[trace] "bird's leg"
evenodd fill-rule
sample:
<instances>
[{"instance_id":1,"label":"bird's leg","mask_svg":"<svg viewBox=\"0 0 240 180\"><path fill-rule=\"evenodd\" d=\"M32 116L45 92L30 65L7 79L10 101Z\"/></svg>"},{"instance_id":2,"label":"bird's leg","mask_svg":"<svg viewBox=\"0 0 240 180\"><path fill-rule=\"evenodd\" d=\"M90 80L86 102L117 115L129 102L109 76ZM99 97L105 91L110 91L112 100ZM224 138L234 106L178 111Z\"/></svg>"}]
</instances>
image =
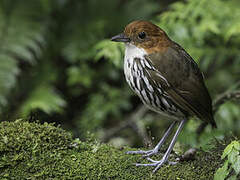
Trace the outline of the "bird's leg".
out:
<instances>
[{"instance_id":1,"label":"bird's leg","mask_svg":"<svg viewBox=\"0 0 240 180\"><path fill-rule=\"evenodd\" d=\"M148 157L158 153L159 150L163 144L166 140L174 126L175 126L176 122L175 120L169 127L166 132L165 132L163 136L159 142L155 147L154 149L145 151L144 150L134 151L128 151L127 154L144 154L143 157Z\"/></svg>"},{"instance_id":2,"label":"bird's leg","mask_svg":"<svg viewBox=\"0 0 240 180\"><path fill-rule=\"evenodd\" d=\"M184 125L186 121L187 120L182 120L180 123L180 124L170 144L162 159L159 161L152 160L151 158L146 158L151 162L153 163L147 164L141 164L137 163L136 166L154 166L156 167L153 172L155 172L165 163L169 163L167 164L173 165L177 163L178 162L172 162L168 161L169 156L176 142L178 136Z\"/></svg>"}]
</instances>

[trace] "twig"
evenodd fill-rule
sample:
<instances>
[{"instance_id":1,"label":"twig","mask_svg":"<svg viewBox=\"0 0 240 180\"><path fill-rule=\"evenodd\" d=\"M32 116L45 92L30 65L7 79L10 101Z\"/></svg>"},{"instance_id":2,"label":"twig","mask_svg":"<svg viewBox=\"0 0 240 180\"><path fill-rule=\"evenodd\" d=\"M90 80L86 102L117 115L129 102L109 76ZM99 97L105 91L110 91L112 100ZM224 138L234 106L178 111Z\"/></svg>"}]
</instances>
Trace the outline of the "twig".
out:
<instances>
[{"instance_id":1,"label":"twig","mask_svg":"<svg viewBox=\"0 0 240 180\"><path fill-rule=\"evenodd\" d=\"M213 104L213 113L215 114L221 105L225 103L226 101L233 100L240 100L240 90L235 90L237 91L228 92L224 93L216 98L216 99Z\"/></svg>"},{"instance_id":2,"label":"twig","mask_svg":"<svg viewBox=\"0 0 240 180\"><path fill-rule=\"evenodd\" d=\"M220 95L214 100L213 105L213 114L215 114L218 110L221 105L228 101L233 100L240 100L240 90L236 90L236 91L229 92L229 90L226 91L226 92ZM197 131L196 131L198 135L199 136L204 130L207 125L207 124L208 123L204 122L202 123L201 123L197 129ZM235 84L235 88L238 88L240 85L240 81Z\"/></svg>"},{"instance_id":3,"label":"twig","mask_svg":"<svg viewBox=\"0 0 240 180\"><path fill-rule=\"evenodd\" d=\"M205 73L204 74L204 80L206 78L207 79L213 74L215 69L216 69L217 63L217 58L216 58L212 60L210 64L209 64L207 69ZM200 61L201 64L203 61ZM201 60L203 60L202 58Z\"/></svg>"},{"instance_id":4,"label":"twig","mask_svg":"<svg viewBox=\"0 0 240 180\"><path fill-rule=\"evenodd\" d=\"M152 141L151 139L148 135L145 128L140 126L138 122L136 121L139 121L140 118L141 120L148 110L144 105L140 105L137 109L137 110L132 113L128 119L123 121L116 127L112 128L106 132L104 138L103 136L102 141L106 142L111 138L122 130L129 127L136 131L136 132L141 139L143 140L143 144L146 146L152 145ZM216 99L213 103L213 114L215 114L221 105L225 103L226 101L235 100L240 100L240 90L229 92L229 90L226 91L226 92L216 98ZM200 135L203 131L207 125L208 124L203 122L198 128L197 130L197 134ZM240 87L240 81L233 86L236 88Z\"/></svg>"},{"instance_id":5,"label":"twig","mask_svg":"<svg viewBox=\"0 0 240 180\"><path fill-rule=\"evenodd\" d=\"M102 141L106 142L107 141L111 138L116 134L122 130L129 127L135 130L138 135L143 141L144 145L148 145L151 144L151 139L148 135L145 128L140 127L139 123L136 121L139 121L139 119L142 119L144 115L145 115L148 110L144 105L140 105L132 114L131 112L130 118L121 122L117 127L112 128L105 133L105 135L102 139Z\"/></svg>"}]
</instances>

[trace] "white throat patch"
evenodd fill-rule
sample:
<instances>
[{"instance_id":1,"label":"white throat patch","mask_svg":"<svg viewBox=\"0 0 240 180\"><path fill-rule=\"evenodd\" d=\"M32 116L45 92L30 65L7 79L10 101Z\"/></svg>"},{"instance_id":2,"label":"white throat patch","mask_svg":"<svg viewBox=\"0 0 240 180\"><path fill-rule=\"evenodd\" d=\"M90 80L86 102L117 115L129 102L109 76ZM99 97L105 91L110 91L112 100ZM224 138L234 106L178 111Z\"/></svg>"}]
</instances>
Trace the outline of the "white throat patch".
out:
<instances>
[{"instance_id":1,"label":"white throat patch","mask_svg":"<svg viewBox=\"0 0 240 180\"><path fill-rule=\"evenodd\" d=\"M139 48L134 45L130 43L126 43L125 46L125 59L133 59L137 57L138 58L142 58L147 54L145 50L141 48Z\"/></svg>"},{"instance_id":2,"label":"white throat patch","mask_svg":"<svg viewBox=\"0 0 240 180\"><path fill-rule=\"evenodd\" d=\"M134 65L135 64L136 66L136 63L134 63L134 60L135 58L144 59L144 56L147 54L145 50L141 48L139 48L134 45L130 43L126 43L125 45L125 49L124 64L124 72L126 79L129 84L133 77L132 76L132 69Z\"/></svg>"}]
</instances>

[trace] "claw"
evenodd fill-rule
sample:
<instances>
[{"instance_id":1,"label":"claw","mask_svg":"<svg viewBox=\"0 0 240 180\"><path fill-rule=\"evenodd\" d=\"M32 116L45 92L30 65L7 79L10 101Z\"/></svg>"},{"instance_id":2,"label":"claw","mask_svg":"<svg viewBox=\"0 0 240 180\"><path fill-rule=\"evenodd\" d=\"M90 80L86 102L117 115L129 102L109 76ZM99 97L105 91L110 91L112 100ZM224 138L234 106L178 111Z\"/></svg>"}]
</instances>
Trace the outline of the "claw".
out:
<instances>
[{"instance_id":1,"label":"claw","mask_svg":"<svg viewBox=\"0 0 240 180\"><path fill-rule=\"evenodd\" d=\"M143 157L149 157L154 155L158 153L158 150L154 149L153 150L149 150L147 154L143 155Z\"/></svg>"},{"instance_id":2,"label":"claw","mask_svg":"<svg viewBox=\"0 0 240 180\"><path fill-rule=\"evenodd\" d=\"M147 158L148 161L155 163L159 162L160 161L156 161L150 158Z\"/></svg>"}]
</instances>

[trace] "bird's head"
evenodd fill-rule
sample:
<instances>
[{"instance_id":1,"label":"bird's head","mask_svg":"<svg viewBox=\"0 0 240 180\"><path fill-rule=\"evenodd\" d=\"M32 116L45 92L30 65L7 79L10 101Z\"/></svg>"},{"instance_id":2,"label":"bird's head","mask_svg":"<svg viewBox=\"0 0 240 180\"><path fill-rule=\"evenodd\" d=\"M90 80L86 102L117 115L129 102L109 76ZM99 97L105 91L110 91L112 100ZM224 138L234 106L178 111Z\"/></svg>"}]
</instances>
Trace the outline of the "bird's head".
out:
<instances>
[{"instance_id":1,"label":"bird's head","mask_svg":"<svg viewBox=\"0 0 240 180\"><path fill-rule=\"evenodd\" d=\"M171 41L163 30L149 21L145 21L139 20L141 21L134 21L127 25L125 28L124 32L118 35L114 36L111 40L117 42L123 42L128 44L129 43L139 48L143 48L146 52L151 53L163 50L167 47L168 47Z\"/></svg>"}]
</instances>

